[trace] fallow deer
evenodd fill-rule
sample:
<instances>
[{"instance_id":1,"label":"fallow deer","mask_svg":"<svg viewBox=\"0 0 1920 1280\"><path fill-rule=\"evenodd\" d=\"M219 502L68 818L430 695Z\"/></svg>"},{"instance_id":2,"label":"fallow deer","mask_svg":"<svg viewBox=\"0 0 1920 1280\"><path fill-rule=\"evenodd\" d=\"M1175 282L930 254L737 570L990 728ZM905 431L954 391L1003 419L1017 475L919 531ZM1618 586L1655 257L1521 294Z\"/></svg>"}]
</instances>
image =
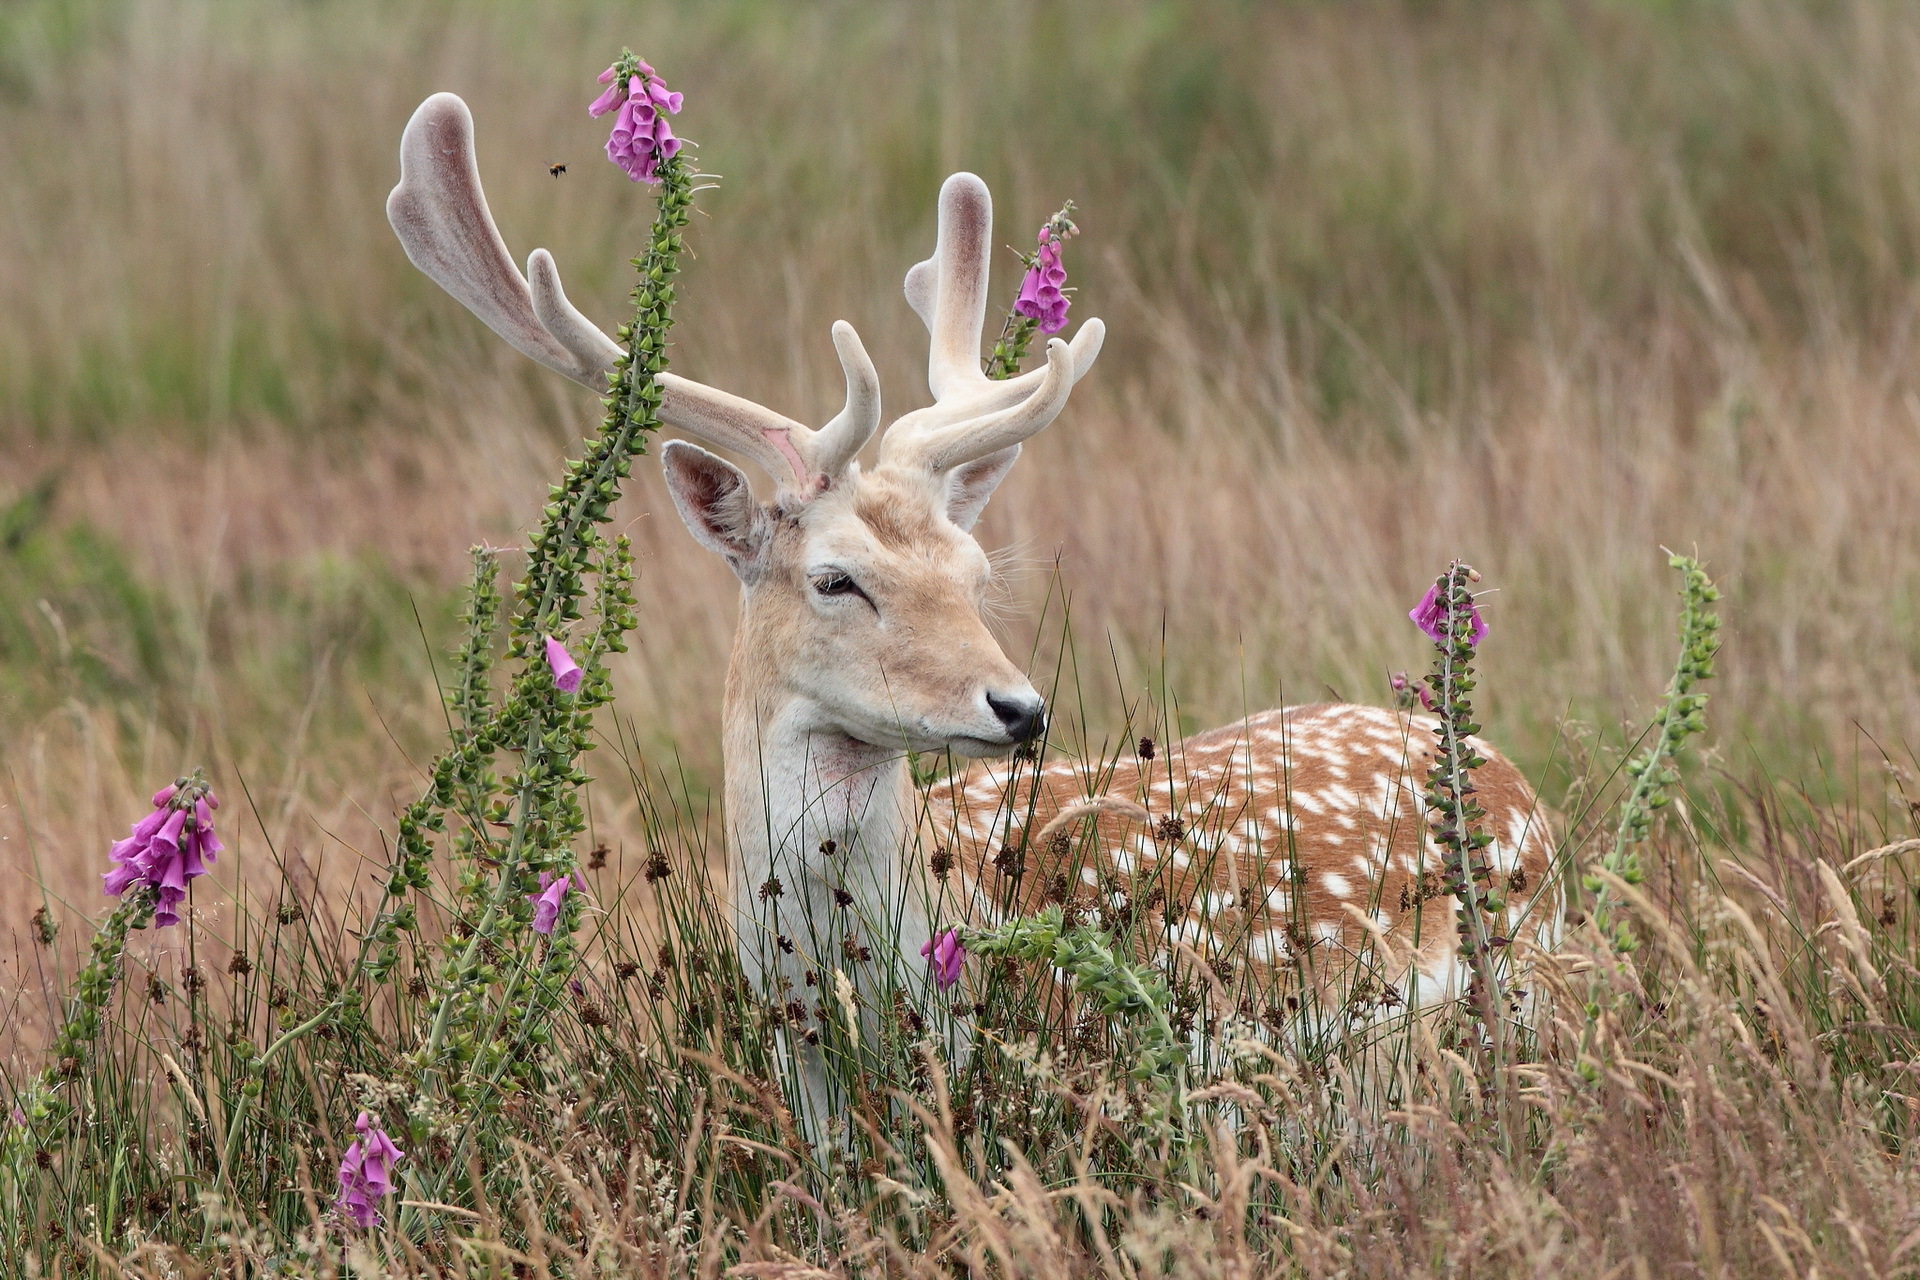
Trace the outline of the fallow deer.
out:
<instances>
[{"instance_id":1,"label":"fallow deer","mask_svg":"<svg viewBox=\"0 0 1920 1280\"><path fill-rule=\"evenodd\" d=\"M989 560L970 532L1027 439L1053 421L1099 352L1104 330L1097 318L1048 345L1044 369L998 382L983 375L980 348L989 269L990 195L978 177L959 172L941 188L934 255L906 273L905 297L929 331L931 405L898 417L883 434L871 469L855 460L881 422L878 377L851 325L831 330L848 385L844 410L818 430L725 392L665 373L660 417L668 426L756 463L775 483L771 500L758 500L738 466L688 442L670 441L660 453L671 498L695 540L721 557L741 582L742 604L722 705L726 818L743 967L751 980L799 983L804 968L841 963L825 920L854 921L863 941L897 946L909 970L944 910L970 918L1054 900L1097 912L1148 881L1165 942L1252 977L1304 967L1321 976L1311 998L1352 1003L1354 961L1365 959L1379 1004L1455 997L1464 987L1450 898L1434 894L1440 860L1427 831L1421 784L1436 743L1431 718L1359 705L1320 705L1269 711L1106 768L1072 762L985 764L923 792L915 788L908 753L1003 756L1041 737L1046 723L1042 696L1002 651L983 619ZM598 392L619 348L567 302L551 255L536 248L521 276L489 216L474 159L471 116L457 97L439 93L421 105L406 128L388 215L412 261L522 353ZM1548 880L1548 836L1531 789L1513 764L1475 740L1494 874L1508 891L1507 930L1551 930L1549 913L1527 918L1528 899ZM786 917L816 922L794 952L772 946L763 891L778 878ZM1098 827L1100 850L1085 867L1072 863L1077 818Z\"/></svg>"}]
</instances>

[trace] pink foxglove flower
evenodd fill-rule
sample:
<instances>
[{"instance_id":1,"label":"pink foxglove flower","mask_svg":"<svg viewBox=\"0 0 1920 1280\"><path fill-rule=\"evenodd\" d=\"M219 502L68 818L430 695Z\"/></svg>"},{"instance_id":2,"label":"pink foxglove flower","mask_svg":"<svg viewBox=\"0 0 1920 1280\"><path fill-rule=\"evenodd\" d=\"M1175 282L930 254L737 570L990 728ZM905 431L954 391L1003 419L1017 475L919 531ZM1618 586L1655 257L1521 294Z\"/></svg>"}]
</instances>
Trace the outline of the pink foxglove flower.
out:
<instances>
[{"instance_id":1,"label":"pink foxglove flower","mask_svg":"<svg viewBox=\"0 0 1920 1280\"><path fill-rule=\"evenodd\" d=\"M588 108L590 117L599 118L615 108L626 98L626 85L624 81L615 83L618 70L617 64L608 68L598 76L598 83L609 86Z\"/></svg>"},{"instance_id":2,"label":"pink foxglove flower","mask_svg":"<svg viewBox=\"0 0 1920 1280\"><path fill-rule=\"evenodd\" d=\"M577 691L583 679L583 672L560 641L549 636L545 642L545 656L553 675L555 686L565 693L573 693Z\"/></svg>"},{"instance_id":3,"label":"pink foxglove flower","mask_svg":"<svg viewBox=\"0 0 1920 1280\"><path fill-rule=\"evenodd\" d=\"M684 95L668 90L651 67L643 61L633 61L633 73L621 80L619 62L600 75L599 82L610 85L589 107L590 116L599 117L618 109L606 148L608 156L631 180L658 184L658 163L676 155L681 146L665 116L680 112Z\"/></svg>"},{"instance_id":4,"label":"pink foxglove flower","mask_svg":"<svg viewBox=\"0 0 1920 1280\"><path fill-rule=\"evenodd\" d=\"M1051 335L1065 327L1070 300L1062 292L1067 276L1061 261L1063 237L1055 234L1054 223L1050 223L1039 232L1039 248L1024 278L1014 306L1015 313L1034 319L1041 333Z\"/></svg>"},{"instance_id":5,"label":"pink foxglove flower","mask_svg":"<svg viewBox=\"0 0 1920 1280\"><path fill-rule=\"evenodd\" d=\"M533 930L543 935L550 935L557 925L562 904L571 884L571 875L565 874L555 877L549 872L541 872L540 877L541 892L525 896L534 904Z\"/></svg>"},{"instance_id":6,"label":"pink foxglove flower","mask_svg":"<svg viewBox=\"0 0 1920 1280\"><path fill-rule=\"evenodd\" d=\"M115 843L109 854L115 868L103 876L103 891L116 898L143 884L154 892L154 926L164 927L178 923L180 905L186 898L189 881L206 873L206 863L214 861L224 847L213 830L212 812L219 802L201 783L190 804L177 785L167 787L153 795L154 810L133 826L129 837Z\"/></svg>"},{"instance_id":7,"label":"pink foxglove flower","mask_svg":"<svg viewBox=\"0 0 1920 1280\"><path fill-rule=\"evenodd\" d=\"M357 1137L347 1150L338 1171L339 1195L337 1206L341 1214L363 1230L381 1221L375 1202L395 1191L391 1168L405 1156L367 1112L362 1111L355 1122Z\"/></svg>"},{"instance_id":8,"label":"pink foxglove flower","mask_svg":"<svg viewBox=\"0 0 1920 1280\"><path fill-rule=\"evenodd\" d=\"M1425 593L1419 603L1409 614L1410 619L1431 639L1438 643L1444 643L1447 638L1447 610L1439 595L1439 587L1437 583ZM1469 604L1471 627L1470 643L1475 646L1484 638L1488 629L1475 604Z\"/></svg>"},{"instance_id":9,"label":"pink foxglove flower","mask_svg":"<svg viewBox=\"0 0 1920 1280\"><path fill-rule=\"evenodd\" d=\"M1417 699L1420 706L1430 712L1433 708L1432 695L1425 682L1415 682L1404 672L1394 672L1390 678L1390 686L1395 696L1396 704L1403 709L1411 709Z\"/></svg>"},{"instance_id":10,"label":"pink foxglove flower","mask_svg":"<svg viewBox=\"0 0 1920 1280\"><path fill-rule=\"evenodd\" d=\"M951 929L922 945L921 956L929 958L934 970L935 981L941 991L949 990L959 982L965 957L965 949L957 930Z\"/></svg>"}]
</instances>

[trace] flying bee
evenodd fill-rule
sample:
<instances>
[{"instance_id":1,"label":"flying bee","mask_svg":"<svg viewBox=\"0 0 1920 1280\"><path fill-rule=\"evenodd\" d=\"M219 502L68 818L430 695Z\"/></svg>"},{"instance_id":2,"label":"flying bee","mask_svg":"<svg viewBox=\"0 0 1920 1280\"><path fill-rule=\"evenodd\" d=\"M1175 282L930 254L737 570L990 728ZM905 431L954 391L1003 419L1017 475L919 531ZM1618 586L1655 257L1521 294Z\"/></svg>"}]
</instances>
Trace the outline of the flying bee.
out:
<instances>
[{"instance_id":1,"label":"flying bee","mask_svg":"<svg viewBox=\"0 0 1920 1280\"><path fill-rule=\"evenodd\" d=\"M567 172L567 165L564 163L555 163L549 166L549 172L552 177L557 178L563 175Z\"/></svg>"}]
</instances>

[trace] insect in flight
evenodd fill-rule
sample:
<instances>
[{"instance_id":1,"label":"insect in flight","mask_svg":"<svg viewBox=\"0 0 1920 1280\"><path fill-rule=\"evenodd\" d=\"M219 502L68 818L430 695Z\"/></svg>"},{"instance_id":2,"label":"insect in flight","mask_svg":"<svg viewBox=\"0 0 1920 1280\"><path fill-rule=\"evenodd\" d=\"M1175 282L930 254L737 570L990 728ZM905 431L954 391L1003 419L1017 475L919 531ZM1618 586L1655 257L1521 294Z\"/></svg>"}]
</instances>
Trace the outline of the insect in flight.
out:
<instances>
[{"instance_id":1,"label":"insect in flight","mask_svg":"<svg viewBox=\"0 0 1920 1280\"><path fill-rule=\"evenodd\" d=\"M558 178L567 172L567 165L564 163L555 163L549 166L549 172L554 178Z\"/></svg>"}]
</instances>

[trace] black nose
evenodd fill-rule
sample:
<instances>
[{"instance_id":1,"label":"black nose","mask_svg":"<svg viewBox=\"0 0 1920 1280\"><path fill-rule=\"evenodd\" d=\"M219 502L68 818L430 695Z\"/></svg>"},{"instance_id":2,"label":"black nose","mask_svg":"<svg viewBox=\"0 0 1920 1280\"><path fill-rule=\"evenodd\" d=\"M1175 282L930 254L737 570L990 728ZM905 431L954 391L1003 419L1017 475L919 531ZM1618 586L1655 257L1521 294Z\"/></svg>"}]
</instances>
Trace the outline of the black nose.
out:
<instances>
[{"instance_id":1,"label":"black nose","mask_svg":"<svg viewBox=\"0 0 1920 1280\"><path fill-rule=\"evenodd\" d=\"M1003 697L989 693L987 697L988 704L999 719L1012 740L1024 743L1038 737L1046 728L1045 702L1036 696L1029 700L1016 697Z\"/></svg>"}]
</instances>

